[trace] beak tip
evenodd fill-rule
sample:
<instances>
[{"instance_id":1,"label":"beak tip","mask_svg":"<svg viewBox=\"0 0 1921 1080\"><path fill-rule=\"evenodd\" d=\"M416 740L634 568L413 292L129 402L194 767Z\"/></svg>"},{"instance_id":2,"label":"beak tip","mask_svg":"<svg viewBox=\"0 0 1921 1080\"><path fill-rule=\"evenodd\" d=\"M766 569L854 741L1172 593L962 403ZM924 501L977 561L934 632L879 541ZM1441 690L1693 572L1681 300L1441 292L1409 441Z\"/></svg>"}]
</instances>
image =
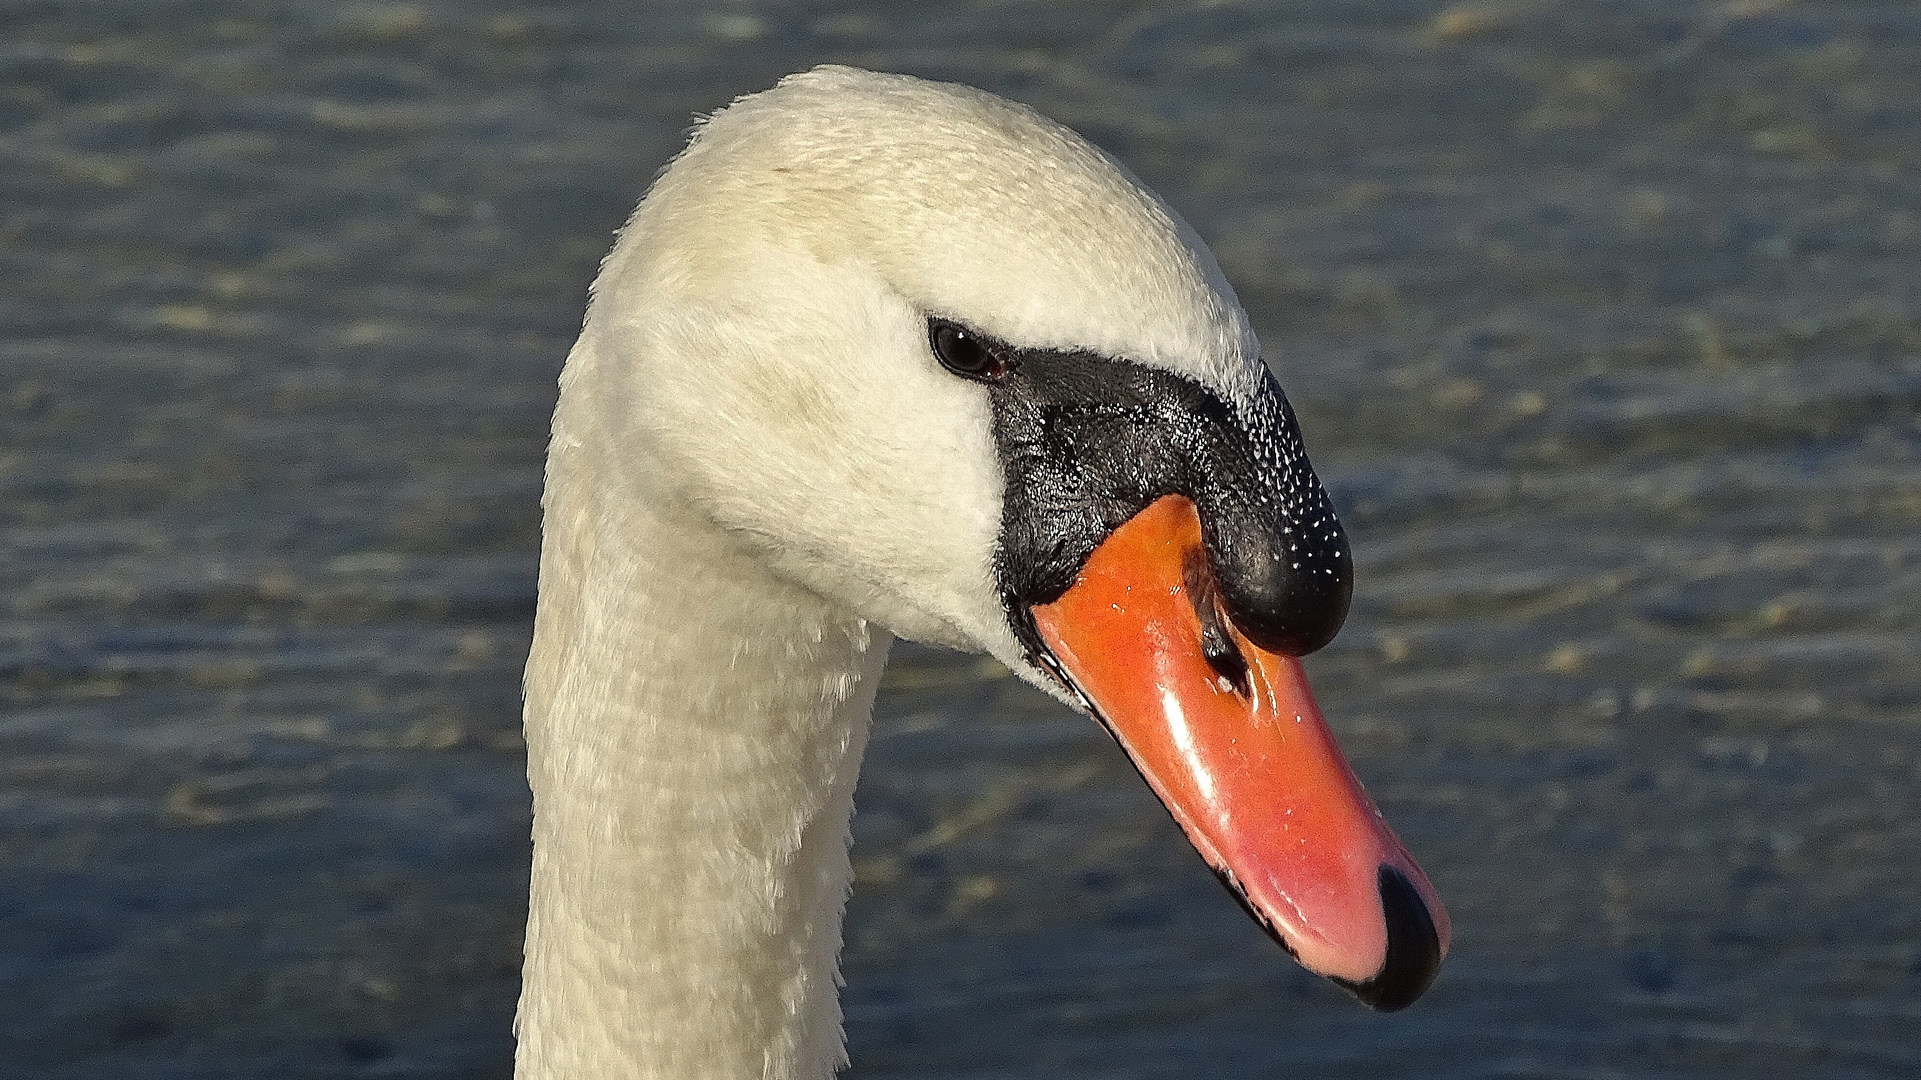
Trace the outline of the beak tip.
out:
<instances>
[{"instance_id":1,"label":"beak tip","mask_svg":"<svg viewBox=\"0 0 1921 1080\"><path fill-rule=\"evenodd\" d=\"M1387 929L1387 949L1382 968L1375 976L1362 982L1335 980L1370 1007L1381 1012L1395 1012L1407 1007L1423 994L1437 975L1444 952L1435 921L1423 897L1403 871L1389 864L1379 867L1379 888Z\"/></svg>"}]
</instances>

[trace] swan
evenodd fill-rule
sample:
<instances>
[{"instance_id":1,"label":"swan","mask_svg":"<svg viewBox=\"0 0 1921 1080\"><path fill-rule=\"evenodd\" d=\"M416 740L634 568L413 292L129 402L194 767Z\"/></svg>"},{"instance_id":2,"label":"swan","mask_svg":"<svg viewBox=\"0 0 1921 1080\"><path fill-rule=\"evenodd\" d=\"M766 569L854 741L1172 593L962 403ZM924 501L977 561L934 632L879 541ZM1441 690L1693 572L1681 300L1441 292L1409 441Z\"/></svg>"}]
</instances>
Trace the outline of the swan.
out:
<instances>
[{"instance_id":1,"label":"swan","mask_svg":"<svg viewBox=\"0 0 1921 1080\"><path fill-rule=\"evenodd\" d=\"M1300 962L1380 1009L1401 1008L1425 990L1447 949L1448 922L1433 888L1342 761L1296 659L1332 638L1348 609L1349 546L1236 296L1197 234L1117 162L1037 112L967 87L825 66L738 100L705 120L647 193L603 264L562 375L548 458L535 636L525 677L525 730L534 803L532 873L515 1070L522 1080L624 1078L817 1080L846 1064L837 989L841 918L851 883L849 817L878 677L895 637L990 654L1026 680L1105 725L1203 857L1257 920Z\"/></svg>"}]
</instances>

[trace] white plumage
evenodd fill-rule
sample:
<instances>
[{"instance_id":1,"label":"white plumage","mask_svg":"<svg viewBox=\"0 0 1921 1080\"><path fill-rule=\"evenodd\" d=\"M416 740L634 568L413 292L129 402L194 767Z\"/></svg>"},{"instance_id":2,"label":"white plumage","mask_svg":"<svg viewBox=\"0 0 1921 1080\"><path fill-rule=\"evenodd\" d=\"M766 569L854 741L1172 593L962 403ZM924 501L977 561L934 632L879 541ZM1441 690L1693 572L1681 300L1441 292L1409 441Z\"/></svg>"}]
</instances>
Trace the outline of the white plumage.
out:
<instances>
[{"instance_id":1,"label":"white plumage","mask_svg":"<svg viewBox=\"0 0 1921 1080\"><path fill-rule=\"evenodd\" d=\"M893 635L992 654L1050 694L1062 691L1024 661L997 593L992 566L1003 489L985 389L942 371L927 349L927 316L949 316L1019 346L1088 350L1186 374L1230 402L1245 402L1262 376L1259 345L1210 254L1170 210L1102 152L1029 109L965 88L827 66L717 112L654 185L602 267L584 329L564 371L548 469L538 621L525 684L535 849L517 1065L520 1078L822 1078L844 1062L836 988L841 914L849 885L848 824L874 689Z\"/></svg>"}]
</instances>

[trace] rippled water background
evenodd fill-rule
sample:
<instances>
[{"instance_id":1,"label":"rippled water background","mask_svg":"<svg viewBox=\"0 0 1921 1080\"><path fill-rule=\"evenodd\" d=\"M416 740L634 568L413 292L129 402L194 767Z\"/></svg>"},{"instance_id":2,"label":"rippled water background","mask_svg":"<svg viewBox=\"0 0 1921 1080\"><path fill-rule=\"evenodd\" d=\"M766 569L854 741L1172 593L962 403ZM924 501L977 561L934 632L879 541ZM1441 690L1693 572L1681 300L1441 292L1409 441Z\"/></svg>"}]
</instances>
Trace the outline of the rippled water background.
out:
<instances>
[{"instance_id":1,"label":"rippled water background","mask_svg":"<svg viewBox=\"0 0 1921 1080\"><path fill-rule=\"evenodd\" d=\"M516 683L532 615L539 459L556 375L608 236L696 113L826 59L967 81L1028 101L1101 142L1162 191L1212 240L1262 332L1353 537L1361 576L1354 618L1309 669L1356 765L1450 902L1456 948L1432 994L1404 1015L1375 1017L1296 969L1228 902L1103 734L977 660L903 647L888 680L862 789L845 969L853 1077L1909 1077L1921 1074L1921 616L1921 9L1906 3L1408 2L679 6L275 3L44 3L0 2L0 1046L8 1075L68 1078L506 1076L528 849Z\"/></svg>"}]
</instances>

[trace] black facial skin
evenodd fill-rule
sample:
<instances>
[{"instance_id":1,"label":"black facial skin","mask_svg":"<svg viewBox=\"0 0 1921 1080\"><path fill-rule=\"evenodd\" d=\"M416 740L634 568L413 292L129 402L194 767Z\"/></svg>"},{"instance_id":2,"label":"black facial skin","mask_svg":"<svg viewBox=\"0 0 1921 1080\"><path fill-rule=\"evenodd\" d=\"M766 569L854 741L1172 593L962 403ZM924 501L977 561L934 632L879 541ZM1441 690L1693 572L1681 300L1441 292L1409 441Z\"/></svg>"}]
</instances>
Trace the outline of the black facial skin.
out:
<instances>
[{"instance_id":1,"label":"black facial skin","mask_svg":"<svg viewBox=\"0 0 1921 1080\"><path fill-rule=\"evenodd\" d=\"M1352 589L1352 562L1344 532L1306 457L1294 414L1270 372L1245 416L1201 385L1179 375L1091 353L1016 349L943 319L930 320L930 346L950 371L988 386L1006 488L997 569L1004 602L1032 659L1045 658L1028 613L1034 605L1055 601L1070 587L1089 556L1115 529L1163 495L1183 494L1197 505L1208 563L1229 617L1250 640L1271 651L1301 657L1332 640L1346 616Z\"/></svg>"}]
</instances>

